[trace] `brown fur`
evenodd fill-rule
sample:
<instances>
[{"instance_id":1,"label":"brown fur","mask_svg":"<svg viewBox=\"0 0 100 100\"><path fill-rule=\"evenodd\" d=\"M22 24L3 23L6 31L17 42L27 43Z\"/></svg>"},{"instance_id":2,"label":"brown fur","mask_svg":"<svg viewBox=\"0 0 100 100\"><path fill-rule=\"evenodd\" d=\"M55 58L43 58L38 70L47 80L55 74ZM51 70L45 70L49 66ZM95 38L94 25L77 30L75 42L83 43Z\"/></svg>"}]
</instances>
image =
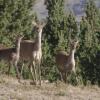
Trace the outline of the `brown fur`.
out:
<instances>
[{"instance_id":1,"label":"brown fur","mask_svg":"<svg viewBox=\"0 0 100 100\"><path fill-rule=\"evenodd\" d=\"M67 73L72 71L72 69L75 73L75 62L74 55L78 41L73 41L75 42L71 42L70 49L70 53L68 54L64 51L60 51L56 54L55 58L56 64L59 66L57 66L60 73L61 73L61 77L64 82L66 82L66 75Z\"/></svg>"},{"instance_id":2,"label":"brown fur","mask_svg":"<svg viewBox=\"0 0 100 100\"><path fill-rule=\"evenodd\" d=\"M20 44L22 37L19 37L16 42L16 47L14 48L9 48L1 49L0 52L0 60L4 60L8 61L10 65L9 64L8 75L9 73L11 64L13 64L15 66L17 74L18 79L20 79L19 72L18 71L17 64L19 60L20 53L19 49L20 51Z\"/></svg>"},{"instance_id":3,"label":"brown fur","mask_svg":"<svg viewBox=\"0 0 100 100\"><path fill-rule=\"evenodd\" d=\"M33 72L34 70L34 74L31 70L33 81L34 82L38 81L37 80L37 75L35 74L39 74L39 78L40 76L40 72L37 73L36 70L38 68L40 70L41 57L42 57L41 43L42 31L44 25L39 25L41 24L37 25L35 22L36 26L37 36L34 41L28 40L22 40L21 44L20 53L20 58L21 60L25 60L29 62L30 64L28 65L30 65L29 68L33 68L31 67L30 66L33 66L34 67ZM37 64L38 65L36 69L35 65ZM23 66L22 69L23 71Z\"/></svg>"}]
</instances>

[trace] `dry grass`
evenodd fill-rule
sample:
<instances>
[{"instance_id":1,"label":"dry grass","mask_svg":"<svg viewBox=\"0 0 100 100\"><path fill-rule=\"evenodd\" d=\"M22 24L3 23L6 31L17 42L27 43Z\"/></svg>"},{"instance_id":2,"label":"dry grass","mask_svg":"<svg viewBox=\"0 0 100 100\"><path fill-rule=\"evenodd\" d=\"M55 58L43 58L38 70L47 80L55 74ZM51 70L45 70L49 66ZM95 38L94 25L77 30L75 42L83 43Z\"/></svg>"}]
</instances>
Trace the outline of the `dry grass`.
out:
<instances>
[{"instance_id":1,"label":"dry grass","mask_svg":"<svg viewBox=\"0 0 100 100\"><path fill-rule=\"evenodd\" d=\"M4 75L1 75L0 78L0 100L100 100L100 88L99 88L96 86L92 86L84 87L82 86L74 87L70 85L66 85L60 82L56 83L58 84L52 83L43 83L41 87L37 86L37 87L33 85L30 85L30 80L23 80L23 83L25 84L18 83L18 82L16 78L8 77Z\"/></svg>"}]
</instances>

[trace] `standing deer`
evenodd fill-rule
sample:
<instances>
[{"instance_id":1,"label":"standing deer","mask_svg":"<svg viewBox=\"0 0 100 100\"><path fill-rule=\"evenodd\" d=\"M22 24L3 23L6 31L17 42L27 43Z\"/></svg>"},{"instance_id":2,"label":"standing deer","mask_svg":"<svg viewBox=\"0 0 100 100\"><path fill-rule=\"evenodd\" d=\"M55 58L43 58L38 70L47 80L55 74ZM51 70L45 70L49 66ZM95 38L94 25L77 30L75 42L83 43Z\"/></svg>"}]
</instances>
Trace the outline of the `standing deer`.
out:
<instances>
[{"instance_id":1,"label":"standing deer","mask_svg":"<svg viewBox=\"0 0 100 100\"><path fill-rule=\"evenodd\" d=\"M71 41L70 46L70 53L68 54L64 51L59 51L56 55L55 59L56 61L57 66L58 64L58 69L60 73L62 81L63 80L66 84L66 77L67 79L66 74L69 74L67 73L72 71L75 72L75 62L74 55L78 42L79 41Z\"/></svg>"},{"instance_id":2,"label":"standing deer","mask_svg":"<svg viewBox=\"0 0 100 100\"><path fill-rule=\"evenodd\" d=\"M14 48L10 48L0 49L0 60L5 60L9 62L8 75L9 73L11 64L12 66L13 64L16 70L17 76L17 77L19 80L20 82L20 77L18 69L17 64L19 60L20 54L20 43L23 37L21 36L22 37L18 37L16 41L16 47Z\"/></svg>"},{"instance_id":3,"label":"standing deer","mask_svg":"<svg viewBox=\"0 0 100 100\"><path fill-rule=\"evenodd\" d=\"M29 67L32 75L33 81L35 84L38 84L38 80L40 85L41 85L41 68L40 67L42 54L41 43L42 32L44 25L45 24L38 24L34 23L34 21L33 24L35 24L35 25L37 29L36 28L37 32L37 36L34 41L26 40L21 41L20 56L20 58L23 62L25 60L29 62ZM23 70L23 67L22 68Z\"/></svg>"}]
</instances>

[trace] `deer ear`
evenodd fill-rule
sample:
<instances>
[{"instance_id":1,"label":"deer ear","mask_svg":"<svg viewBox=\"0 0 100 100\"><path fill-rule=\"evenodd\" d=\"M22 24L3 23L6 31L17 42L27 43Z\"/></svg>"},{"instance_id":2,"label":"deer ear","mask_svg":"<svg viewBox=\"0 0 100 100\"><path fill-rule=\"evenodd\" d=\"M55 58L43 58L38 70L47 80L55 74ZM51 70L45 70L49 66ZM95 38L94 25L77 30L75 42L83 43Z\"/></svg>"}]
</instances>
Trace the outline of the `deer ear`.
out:
<instances>
[{"instance_id":1,"label":"deer ear","mask_svg":"<svg viewBox=\"0 0 100 100\"><path fill-rule=\"evenodd\" d=\"M78 38L77 40L76 38L75 41L78 45L79 41Z\"/></svg>"},{"instance_id":2,"label":"deer ear","mask_svg":"<svg viewBox=\"0 0 100 100\"><path fill-rule=\"evenodd\" d=\"M35 26L37 26L37 23L34 21L32 21L32 24Z\"/></svg>"},{"instance_id":3,"label":"deer ear","mask_svg":"<svg viewBox=\"0 0 100 100\"><path fill-rule=\"evenodd\" d=\"M77 43L79 43L79 40L77 40Z\"/></svg>"},{"instance_id":4,"label":"deer ear","mask_svg":"<svg viewBox=\"0 0 100 100\"><path fill-rule=\"evenodd\" d=\"M24 35L21 35L20 38L23 39L24 37Z\"/></svg>"},{"instance_id":5,"label":"deer ear","mask_svg":"<svg viewBox=\"0 0 100 100\"><path fill-rule=\"evenodd\" d=\"M47 22L41 22L41 27L45 27L46 23Z\"/></svg>"}]
</instances>

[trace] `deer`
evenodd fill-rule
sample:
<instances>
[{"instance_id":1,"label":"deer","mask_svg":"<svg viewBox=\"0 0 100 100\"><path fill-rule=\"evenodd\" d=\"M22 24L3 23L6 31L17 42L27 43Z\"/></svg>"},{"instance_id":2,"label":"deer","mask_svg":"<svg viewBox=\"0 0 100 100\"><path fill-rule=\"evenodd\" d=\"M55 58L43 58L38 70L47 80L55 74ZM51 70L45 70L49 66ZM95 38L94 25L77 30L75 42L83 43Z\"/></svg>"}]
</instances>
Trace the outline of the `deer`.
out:
<instances>
[{"instance_id":1,"label":"deer","mask_svg":"<svg viewBox=\"0 0 100 100\"><path fill-rule=\"evenodd\" d=\"M9 75L11 65L13 65L15 67L16 73L18 75L16 75L18 79L19 83L20 81L20 76L17 64L19 60L20 54L20 43L23 37L24 36L20 36L18 37L17 37L15 45L15 47L9 48L4 48L0 49L0 60L3 60L8 62L9 63L8 74Z\"/></svg>"},{"instance_id":2,"label":"deer","mask_svg":"<svg viewBox=\"0 0 100 100\"><path fill-rule=\"evenodd\" d=\"M72 40L74 41L70 41L70 52L68 55L67 52L63 51L58 51L55 57L55 61L57 65L57 67L60 73L61 79L63 81L66 83L67 79L66 81L68 73L72 72L72 70L75 74L75 60L74 56L78 42L78 40Z\"/></svg>"},{"instance_id":3,"label":"deer","mask_svg":"<svg viewBox=\"0 0 100 100\"><path fill-rule=\"evenodd\" d=\"M34 84L38 84L41 85L41 68L40 67L42 55L41 43L42 33L43 27L46 25L44 23L38 24L33 21L32 24L36 26L37 34L36 39L35 37L34 41L28 40L23 40L21 41L20 52L20 57L21 61L28 61L29 62L29 66L28 67L31 73L33 81ZM23 65L21 71L21 73L23 69Z\"/></svg>"}]
</instances>

